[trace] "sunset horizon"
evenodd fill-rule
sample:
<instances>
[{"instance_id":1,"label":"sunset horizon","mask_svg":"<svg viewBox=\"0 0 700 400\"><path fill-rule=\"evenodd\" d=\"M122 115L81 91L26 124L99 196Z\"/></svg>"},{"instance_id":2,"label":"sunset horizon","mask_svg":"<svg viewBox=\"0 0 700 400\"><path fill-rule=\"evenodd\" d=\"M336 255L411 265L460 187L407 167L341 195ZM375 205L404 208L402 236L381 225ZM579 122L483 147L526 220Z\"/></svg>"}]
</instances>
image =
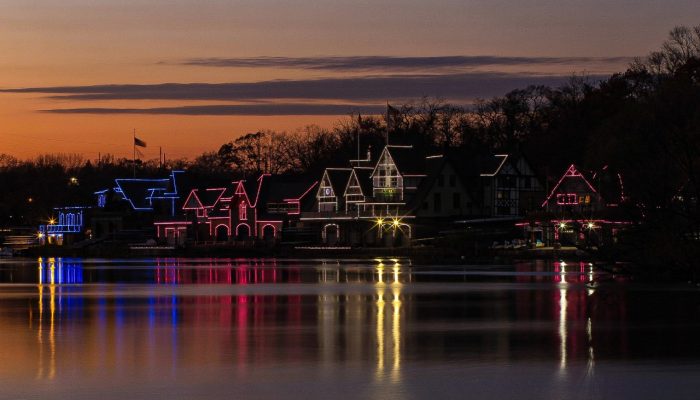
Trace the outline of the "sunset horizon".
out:
<instances>
[{"instance_id":1,"label":"sunset horizon","mask_svg":"<svg viewBox=\"0 0 700 400\"><path fill-rule=\"evenodd\" d=\"M157 158L159 146L172 158L193 158L247 133L264 130L291 131L311 124L327 128L355 113L381 115L386 103L401 104L429 97L462 106L531 85L559 86L573 75L585 76L593 82L625 70L634 57L644 57L658 45L673 26L692 23L700 9L694 2L677 1L674 7L663 7L654 2L640 2L636 13L629 13L625 6L614 4L604 7L551 3L511 6L506 3L478 1L469 4L447 1L432 9L418 1L400 2L389 0L353 6L349 3L288 4L272 1L241 3L213 2L202 5L187 0L169 7L157 1L135 1L120 5L71 0L60 5L44 0L32 6L13 0L0 7L2 12L0 68L3 78L0 82L0 152L24 159L47 153L79 153L90 159L107 152L123 158L131 154L129 138L135 128L151 144L144 157ZM276 22L273 30L255 29L270 18Z\"/></svg>"}]
</instances>

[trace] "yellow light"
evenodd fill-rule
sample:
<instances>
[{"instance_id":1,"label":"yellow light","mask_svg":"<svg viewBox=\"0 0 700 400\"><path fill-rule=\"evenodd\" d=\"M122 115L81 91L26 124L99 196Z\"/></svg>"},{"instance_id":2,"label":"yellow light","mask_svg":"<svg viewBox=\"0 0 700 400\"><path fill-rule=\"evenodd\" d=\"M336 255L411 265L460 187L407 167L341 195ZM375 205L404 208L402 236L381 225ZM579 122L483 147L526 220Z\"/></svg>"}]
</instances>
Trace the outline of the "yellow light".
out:
<instances>
[{"instance_id":1,"label":"yellow light","mask_svg":"<svg viewBox=\"0 0 700 400\"><path fill-rule=\"evenodd\" d=\"M559 225L560 230L561 229L565 229L567 225L566 224L565 222L561 222Z\"/></svg>"},{"instance_id":2,"label":"yellow light","mask_svg":"<svg viewBox=\"0 0 700 400\"><path fill-rule=\"evenodd\" d=\"M70 184L75 185L79 184L78 183L78 181L77 177L70 177Z\"/></svg>"},{"instance_id":3,"label":"yellow light","mask_svg":"<svg viewBox=\"0 0 700 400\"><path fill-rule=\"evenodd\" d=\"M378 218L376 221L377 225L379 226L383 225L384 221L382 218Z\"/></svg>"},{"instance_id":4,"label":"yellow light","mask_svg":"<svg viewBox=\"0 0 700 400\"><path fill-rule=\"evenodd\" d=\"M398 227L400 222L398 219L393 219L392 223L394 227Z\"/></svg>"},{"instance_id":5,"label":"yellow light","mask_svg":"<svg viewBox=\"0 0 700 400\"><path fill-rule=\"evenodd\" d=\"M39 238L43 238L44 236L44 234L40 232L37 234L38 239Z\"/></svg>"},{"instance_id":6,"label":"yellow light","mask_svg":"<svg viewBox=\"0 0 700 400\"><path fill-rule=\"evenodd\" d=\"M49 224L52 225L56 223L56 220L54 218L50 218L49 220Z\"/></svg>"},{"instance_id":7,"label":"yellow light","mask_svg":"<svg viewBox=\"0 0 700 400\"><path fill-rule=\"evenodd\" d=\"M587 225L588 229L593 229L595 226L593 222L589 222Z\"/></svg>"}]
</instances>

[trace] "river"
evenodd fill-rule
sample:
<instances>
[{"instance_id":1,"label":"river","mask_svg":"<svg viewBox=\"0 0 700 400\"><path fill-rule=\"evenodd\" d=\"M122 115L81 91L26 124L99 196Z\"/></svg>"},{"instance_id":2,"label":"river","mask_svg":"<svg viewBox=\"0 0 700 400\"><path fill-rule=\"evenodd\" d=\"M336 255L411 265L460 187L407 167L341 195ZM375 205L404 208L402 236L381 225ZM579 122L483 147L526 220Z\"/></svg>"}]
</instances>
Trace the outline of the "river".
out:
<instances>
[{"instance_id":1,"label":"river","mask_svg":"<svg viewBox=\"0 0 700 400\"><path fill-rule=\"evenodd\" d=\"M695 285L641 283L600 270L585 262L526 261L499 265L418 265L407 259L175 259L88 259L0 259L0 399L278 399L511 399L700 399L700 291Z\"/></svg>"}]
</instances>

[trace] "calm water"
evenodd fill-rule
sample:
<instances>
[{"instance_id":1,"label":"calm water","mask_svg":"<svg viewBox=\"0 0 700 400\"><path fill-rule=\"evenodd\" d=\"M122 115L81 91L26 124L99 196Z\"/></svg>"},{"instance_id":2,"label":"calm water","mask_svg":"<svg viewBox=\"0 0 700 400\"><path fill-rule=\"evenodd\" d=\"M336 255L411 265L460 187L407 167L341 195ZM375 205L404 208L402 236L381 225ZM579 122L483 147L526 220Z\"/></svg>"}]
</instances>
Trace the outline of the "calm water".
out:
<instances>
[{"instance_id":1,"label":"calm water","mask_svg":"<svg viewBox=\"0 0 700 400\"><path fill-rule=\"evenodd\" d=\"M151 399L245 398L326 399L514 398L523 399L700 399L700 289L690 285L653 285L636 283L595 269L586 263L523 262L510 265L470 266L416 265L407 260L338 260L164 259L52 259L0 261L0 388L0 398Z\"/></svg>"}]
</instances>

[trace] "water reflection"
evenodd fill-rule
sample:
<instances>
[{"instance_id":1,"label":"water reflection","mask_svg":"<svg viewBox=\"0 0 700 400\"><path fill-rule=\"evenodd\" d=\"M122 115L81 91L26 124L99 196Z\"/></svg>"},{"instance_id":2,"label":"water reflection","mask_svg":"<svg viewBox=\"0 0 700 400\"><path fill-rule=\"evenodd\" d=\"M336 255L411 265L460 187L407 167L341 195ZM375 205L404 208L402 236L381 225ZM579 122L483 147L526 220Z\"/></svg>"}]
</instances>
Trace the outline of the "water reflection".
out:
<instances>
[{"instance_id":1,"label":"water reflection","mask_svg":"<svg viewBox=\"0 0 700 400\"><path fill-rule=\"evenodd\" d=\"M91 260L44 258L29 264L0 265L0 276L18 280L36 280L30 285L4 285L0 297L0 358L0 382L16 379L63 382L74 376L121 381L171 379L187 383L195 376L229 383L274 379L279 370L307 372L311 381L340 382L350 374L365 374L372 384L349 397L376 398L394 397L416 385L415 368L438 366L446 368L487 367L537 363L550 367L557 380L543 383L564 392L574 382L598 383L600 364L636 359L699 360L700 350L695 339L700 332L697 312L700 301L697 291L642 289L595 269L587 263L528 262L505 266L421 266L398 260L353 261L333 260L173 259L140 260L128 265ZM126 271L134 271L134 281L125 281Z\"/></svg>"},{"instance_id":2,"label":"water reflection","mask_svg":"<svg viewBox=\"0 0 700 400\"><path fill-rule=\"evenodd\" d=\"M392 268L393 282L385 282L380 277L376 284L376 342L377 358L376 376L378 380L382 381L386 378L385 365L390 363L390 381L394 383L400 381L401 359L401 341L402 331L401 327L402 311L401 291L402 285L399 279L399 272L401 267L397 261ZM378 277L382 276L384 272L382 266L377 266Z\"/></svg>"}]
</instances>

